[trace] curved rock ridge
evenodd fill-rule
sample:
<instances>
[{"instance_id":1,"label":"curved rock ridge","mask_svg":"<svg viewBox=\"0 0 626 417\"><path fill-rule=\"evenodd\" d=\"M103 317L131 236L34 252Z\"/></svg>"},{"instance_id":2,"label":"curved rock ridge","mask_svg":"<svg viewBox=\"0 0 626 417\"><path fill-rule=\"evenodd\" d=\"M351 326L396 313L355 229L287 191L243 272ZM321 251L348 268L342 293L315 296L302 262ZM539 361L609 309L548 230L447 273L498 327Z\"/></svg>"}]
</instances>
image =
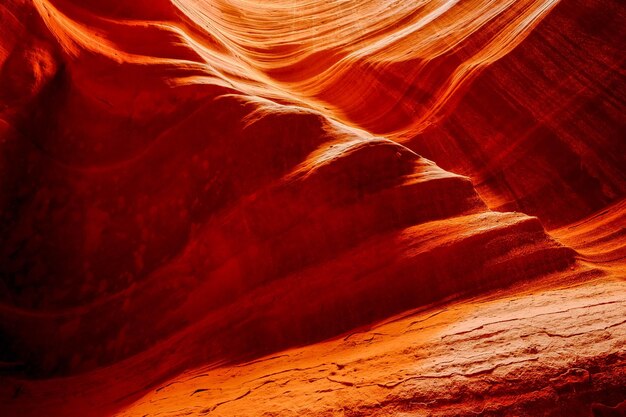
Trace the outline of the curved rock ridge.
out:
<instances>
[{"instance_id":1,"label":"curved rock ridge","mask_svg":"<svg viewBox=\"0 0 626 417\"><path fill-rule=\"evenodd\" d=\"M91 1L79 2L68 0L37 0L34 5L65 51L78 56L83 50L101 54L116 61L143 63L179 59L187 61L189 65L251 94L301 100L311 106L322 106L335 117L352 121L376 133L388 133L403 129L421 131L461 86L479 71L508 53L525 38L557 2L553 0L495 1L474 1L471 5L455 1L396 2L392 4L370 0L356 3L337 1L322 3L307 1L233 1L181 0L159 1L146 12L140 5L128 6L117 0L103 8Z\"/></svg>"},{"instance_id":2,"label":"curved rock ridge","mask_svg":"<svg viewBox=\"0 0 626 417\"><path fill-rule=\"evenodd\" d=\"M162 0L147 7L142 1L130 6L119 0L108 2L106 8L95 1L37 0L34 5L63 51L74 58L68 63L76 89L117 110L142 108L141 114L163 115L159 105L163 94L153 86L139 96L137 89L152 76L161 84L191 86L194 93L218 84L249 95L313 109L333 119L403 143L446 169L472 177L490 208L503 211L517 210L541 217L547 226L556 227L579 219L625 197L623 132L626 128L624 94L623 22L626 12L622 2L607 0L560 2L554 0L381 2L244 1ZM142 138L126 139L126 131L109 151L121 158L126 147L140 146ZM126 89L107 89L103 77L121 87L126 78ZM136 122L140 122L140 114L119 114ZM85 102L75 103L81 113Z\"/></svg>"},{"instance_id":3,"label":"curved rock ridge","mask_svg":"<svg viewBox=\"0 0 626 417\"><path fill-rule=\"evenodd\" d=\"M550 240L537 219L523 215L488 212L467 178L451 174L392 141L352 133L311 112L251 101L239 95L222 95L208 101L158 138L142 154L115 165L94 168L70 166L52 159L35 147L26 145L25 156L46 171L26 174L23 183L32 184L37 191L19 207L20 215L3 246L5 287L2 311L3 332L16 342L10 347L35 370L63 372L79 370L114 361L149 347L154 341L172 334L192 322L203 320L204 331L197 334L220 341L204 359L222 358L228 354L248 355L328 336L385 315L463 291L510 282L565 267L573 261L573 252ZM155 318L152 309L156 302L168 305L166 313ZM257 345L249 343L253 333L261 337Z\"/></svg>"},{"instance_id":4,"label":"curved rock ridge","mask_svg":"<svg viewBox=\"0 0 626 417\"><path fill-rule=\"evenodd\" d=\"M563 397L586 405L595 397L611 410L621 393L623 332L619 294L623 289L626 176L624 62L624 4L609 0L472 0L376 1L258 0L10 0L0 5L0 341L0 415L107 415L125 409L128 416L146 412L257 415L279 405L279 415L340 413L334 386L351 393L344 404L354 416L423 412L450 416L464 400L463 415L518 415L538 404L551 416L559 410L550 401ZM256 381L256 371L280 369L294 348L306 357L299 368L261 384L307 402L296 407L237 387ZM200 382L224 385L217 395L192 381L182 390L146 391L166 380L178 385L184 369ZM318 385L309 355L331 345L331 368ZM447 311L436 326L397 332L379 323L389 318L409 327ZM576 363L568 341L575 339L590 346ZM391 338L371 351L362 346L377 338L381 327ZM385 353L407 370L384 373ZM452 354L455 339L462 349L479 351L478 357ZM492 293L494 304L466 299ZM388 395L384 393L413 380L408 389ZM542 284L529 293L521 290L535 279ZM354 391L362 388L373 394L374 403ZM313 385L290 386L292 376ZM571 413L586 413L588 408L568 406ZM356 370L373 375L355 380ZM322 392L334 393L316 406ZM360 357L342 366L345 355ZM537 383L523 383L527 371ZM567 314L580 310L580 322ZM221 377L233 374L232 386Z\"/></svg>"},{"instance_id":5,"label":"curved rock ridge","mask_svg":"<svg viewBox=\"0 0 626 417\"><path fill-rule=\"evenodd\" d=\"M160 3L155 20L138 21L131 6L107 17L90 3L37 0L33 3L41 21L26 12L29 3L14 2L2 11L27 40L8 37L2 76L20 81L24 87L7 92L4 113L3 155L4 161L2 268L2 333L10 342L4 355L35 373L71 373L118 361L196 325L196 338L213 342L189 361L234 360L320 339L412 307L463 292L471 292L564 268L573 262L573 252L547 237L536 217L489 212L468 178L447 172L395 142L375 136L330 118L286 95L278 103L268 100L279 95L273 84L254 85L264 78L234 79L250 72L218 60L226 54L208 40L224 45L218 29L198 39L204 17L189 13L172 23L184 7L206 10L200 4ZM38 71L20 72L28 64ZM165 311L155 317L154 306ZM260 88L269 93L252 96Z\"/></svg>"}]
</instances>

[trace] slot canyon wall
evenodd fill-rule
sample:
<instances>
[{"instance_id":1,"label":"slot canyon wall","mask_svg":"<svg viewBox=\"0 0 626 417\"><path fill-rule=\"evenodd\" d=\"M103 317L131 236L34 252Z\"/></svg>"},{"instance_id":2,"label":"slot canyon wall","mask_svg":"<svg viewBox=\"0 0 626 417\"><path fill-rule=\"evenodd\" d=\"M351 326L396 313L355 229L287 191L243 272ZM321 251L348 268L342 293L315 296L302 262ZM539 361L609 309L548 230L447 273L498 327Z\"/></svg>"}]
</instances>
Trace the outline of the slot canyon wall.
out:
<instances>
[{"instance_id":1,"label":"slot canyon wall","mask_svg":"<svg viewBox=\"0 0 626 417\"><path fill-rule=\"evenodd\" d=\"M0 5L0 403L1 415L251 415L511 415L624 415L626 408L626 239L626 54L626 5L617 0L326 1L168 0L4 0Z\"/></svg>"}]
</instances>

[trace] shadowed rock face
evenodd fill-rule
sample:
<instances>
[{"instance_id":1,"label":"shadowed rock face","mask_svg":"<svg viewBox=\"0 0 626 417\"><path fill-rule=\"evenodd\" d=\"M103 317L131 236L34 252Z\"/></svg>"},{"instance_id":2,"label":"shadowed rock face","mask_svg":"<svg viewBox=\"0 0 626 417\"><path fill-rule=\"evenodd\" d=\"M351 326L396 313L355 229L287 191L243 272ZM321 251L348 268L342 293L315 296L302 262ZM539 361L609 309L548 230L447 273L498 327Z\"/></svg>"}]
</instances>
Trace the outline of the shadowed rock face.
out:
<instances>
[{"instance_id":1,"label":"shadowed rock face","mask_svg":"<svg viewBox=\"0 0 626 417\"><path fill-rule=\"evenodd\" d=\"M403 4L319 2L136 1L12 0L1 6L0 73L0 336L5 340L0 359L36 376L77 374L135 358L162 356L170 363L147 383L189 367L246 360L297 345L312 343L399 313L458 295L475 295L509 284L575 268L577 251L554 240L541 225L566 225L624 197L624 103L621 46L624 9L619 3L541 1ZM588 22L585 14L597 19L606 3L608 20L602 25ZM171 348L183 339L185 348Z\"/></svg>"},{"instance_id":2,"label":"shadowed rock face","mask_svg":"<svg viewBox=\"0 0 626 417\"><path fill-rule=\"evenodd\" d=\"M623 45L626 41L623 25L626 13L623 3L616 1L582 1L560 2L526 39L522 45L484 71L459 98L457 103L437 125L412 139L408 146L447 169L470 176L482 196L491 208L501 210L516 210L539 217L546 226L553 227L569 224L622 199L626 191L626 176L624 168L626 143L623 139L626 128L625 82Z\"/></svg>"}]
</instances>

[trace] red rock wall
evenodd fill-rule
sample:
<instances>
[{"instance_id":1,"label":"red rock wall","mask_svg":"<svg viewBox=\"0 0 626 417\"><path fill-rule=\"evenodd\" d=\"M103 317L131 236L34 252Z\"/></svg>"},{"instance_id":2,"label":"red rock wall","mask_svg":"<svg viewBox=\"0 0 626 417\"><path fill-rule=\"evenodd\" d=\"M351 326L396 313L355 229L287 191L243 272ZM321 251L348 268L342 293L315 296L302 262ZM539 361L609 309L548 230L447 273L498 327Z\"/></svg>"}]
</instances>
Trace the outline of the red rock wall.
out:
<instances>
[{"instance_id":1,"label":"red rock wall","mask_svg":"<svg viewBox=\"0 0 626 417\"><path fill-rule=\"evenodd\" d=\"M477 1L475 7L430 4L422 8L381 9L376 1L359 8L372 27L355 26L353 11L272 9L278 15L260 21L274 6L264 2L255 13L217 1L213 9L203 2L83 2L40 0L2 4L1 76L0 197L2 222L0 331L6 341L3 361L16 363L32 374L73 373L116 362L184 333L203 348L176 366L255 356L292 345L312 342L399 312L461 293L472 293L564 269L574 262L575 252L553 240L542 227L578 218L623 196L623 97L616 34L623 7L613 4L608 22L600 27L579 20L601 6L589 3L574 15L567 3L521 2L496 9ZM567 59L548 52L576 36L591 42L583 51L572 47ZM540 216L491 212L488 207L521 210ZM477 11L489 9L488 21L477 21ZM549 54L545 68L537 69L538 57ZM562 84L551 83L566 72L571 76ZM526 87L529 78L537 81L536 90ZM602 56L588 53L601 48Z\"/></svg>"}]
</instances>

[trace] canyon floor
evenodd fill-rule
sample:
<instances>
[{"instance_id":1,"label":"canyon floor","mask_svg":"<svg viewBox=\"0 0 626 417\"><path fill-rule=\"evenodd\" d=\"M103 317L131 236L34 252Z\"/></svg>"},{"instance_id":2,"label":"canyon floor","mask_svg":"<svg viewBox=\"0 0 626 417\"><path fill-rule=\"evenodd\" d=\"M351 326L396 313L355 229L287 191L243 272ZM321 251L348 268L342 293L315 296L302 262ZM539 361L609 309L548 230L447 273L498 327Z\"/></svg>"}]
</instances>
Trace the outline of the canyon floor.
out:
<instances>
[{"instance_id":1,"label":"canyon floor","mask_svg":"<svg viewBox=\"0 0 626 417\"><path fill-rule=\"evenodd\" d=\"M233 364L216 363L186 371L157 384L150 384L150 375L156 368L167 373L166 355L150 358L132 358L124 363L77 377L41 381L13 378L4 381L1 394L9 415L32 416L49 415L188 416L293 416L306 415L339 416L624 416L626 392L626 247L623 228L626 204L622 202L573 225L554 230L553 234L563 243L577 242L577 262L566 271L518 284L477 297L445 301L405 313L317 344L286 350L248 362Z\"/></svg>"}]
</instances>

